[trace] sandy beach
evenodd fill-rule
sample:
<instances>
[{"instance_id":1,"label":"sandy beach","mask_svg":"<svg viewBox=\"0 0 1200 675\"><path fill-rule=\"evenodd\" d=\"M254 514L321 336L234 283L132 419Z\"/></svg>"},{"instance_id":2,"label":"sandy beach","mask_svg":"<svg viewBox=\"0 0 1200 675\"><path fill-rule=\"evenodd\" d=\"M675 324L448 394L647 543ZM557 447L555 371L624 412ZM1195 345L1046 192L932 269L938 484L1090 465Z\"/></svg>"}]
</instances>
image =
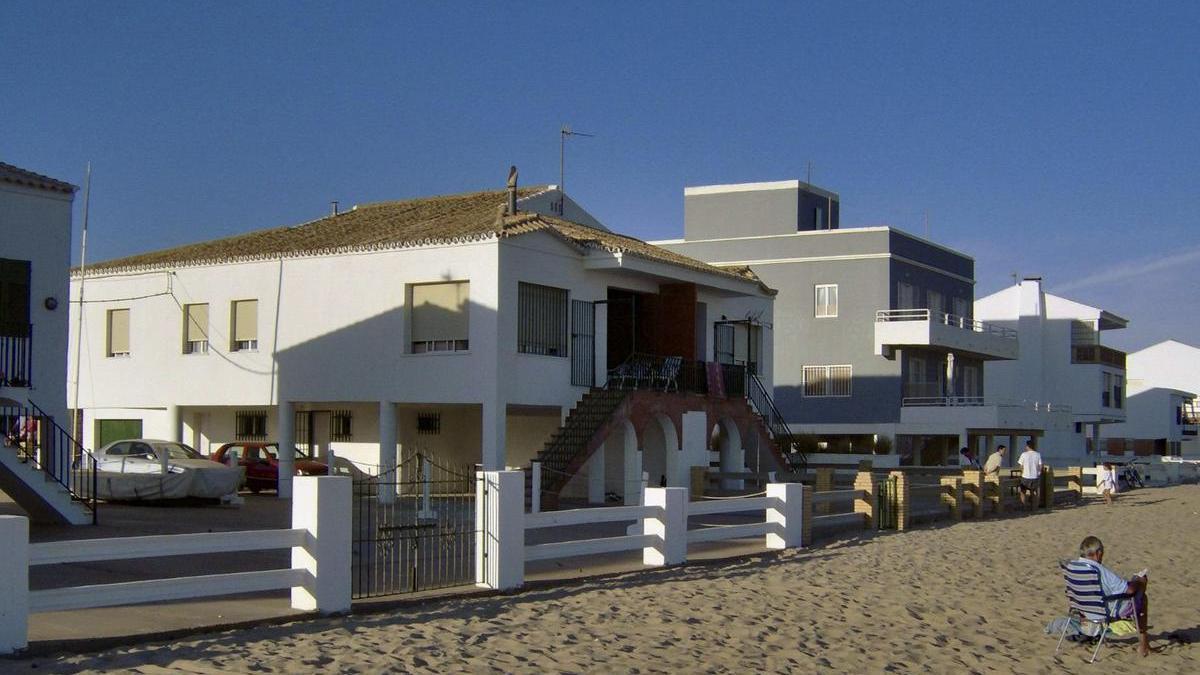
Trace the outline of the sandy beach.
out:
<instances>
[{"instance_id":1,"label":"sandy beach","mask_svg":"<svg viewBox=\"0 0 1200 675\"><path fill-rule=\"evenodd\" d=\"M588 580L566 586L535 588L515 595L452 599L385 613L297 622L92 653L0 662L0 670L16 672L263 673L328 672L1016 672L1200 672L1200 619L1193 575L1200 550L1200 485L1131 492L1110 508L1096 501L1029 517L985 520L820 543L806 550ZM1080 540L1091 533L1106 544L1106 564L1125 576L1149 567L1152 656L1142 659L1129 637L1104 648L1096 665L1087 664L1088 648L1068 643L1055 659L1055 641L1041 629L1065 609L1057 560L1073 555Z\"/></svg>"}]
</instances>

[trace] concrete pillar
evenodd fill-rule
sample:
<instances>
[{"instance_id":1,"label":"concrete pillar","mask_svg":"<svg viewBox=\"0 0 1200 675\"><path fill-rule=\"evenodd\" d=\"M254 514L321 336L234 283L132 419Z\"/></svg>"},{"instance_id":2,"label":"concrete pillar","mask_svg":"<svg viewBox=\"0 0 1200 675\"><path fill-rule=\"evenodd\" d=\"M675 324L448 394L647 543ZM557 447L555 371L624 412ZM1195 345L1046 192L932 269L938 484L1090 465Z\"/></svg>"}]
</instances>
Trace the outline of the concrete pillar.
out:
<instances>
[{"instance_id":1,"label":"concrete pillar","mask_svg":"<svg viewBox=\"0 0 1200 675\"><path fill-rule=\"evenodd\" d=\"M645 488L645 506L659 507L659 512L642 520L642 534L658 537L656 543L643 549L643 564L657 566L681 564L686 561L687 539L687 491L684 487Z\"/></svg>"},{"instance_id":2,"label":"concrete pillar","mask_svg":"<svg viewBox=\"0 0 1200 675\"><path fill-rule=\"evenodd\" d=\"M1010 434L1008 437L1009 440L1007 445L1008 455L1005 462L1005 466L1012 466L1016 463L1016 459L1019 454L1018 447L1018 436L1014 434Z\"/></svg>"},{"instance_id":3,"label":"concrete pillar","mask_svg":"<svg viewBox=\"0 0 1200 675\"><path fill-rule=\"evenodd\" d=\"M165 437L166 440L170 440L176 442L182 442L182 413L179 405L168 405L166 408L166 423L167 427Z\"/></svg>"},{"instance_id":4,"label":"concrete pillar","mask_svg":"<svg viewBox=\"0 0 1200 675\"><path fill-rule=\"evenodd\" d=\"M639 505L643 496L644 481L643 470L643 452L638 446L636 437L631 430L627 430L624 440L624 481L623 492L625 505Z\"/></svg>"},{"instance_id":5,"label":"concrete pillar","mask_svg":"<svg viewBox=\"0 0 1200 675\"><path fill-rule=\"evenodd\" d=\"M378 430L379 442L376 461L378 473L380 477L377 493L378 503L389 504L394 502L400 481L396 469L398 437L397 412L396 404L389 401L379 401Z\"/></svg>"},{"instance_id":6,"label":"concrete pillar","mask_svg":"<svg viewBox=\"0 0 1200 675\"><path fill-rule=\"evenodd\" d=\"M479 473L476 490L476 552L475 556L476 586L498 590L509 590L523 585L525 557L524 529L524 477L522 471L488 471Z\"/></svg>"},{"instance_id":7,"label":"concrete pillar","mask_svg":"<svg viewBox=\"0 0 1200 675\"><path fill-rule=\"evenodd\" d=\"M351 603L352 501L352 479L348 476L300 476L293 481L292 528L307 531L305 546L292 547L292 567L307 570L312 578L307 584L291 588L291 605L293 609L316 611L325 614L350 612Z\"/></svg>"},{"instance_id":8,"label":"concrete pillar","mask_svg":"<svg viewBox=\"0 0 1200 675\"><path fill-rule=\"evenodd\" d=\"M28 572L29 566L29 521L25 516L0 515L0 599L0 651L0 655L9 654L26 648L28 637L29 592Z\"/></svg>"},{"instance_id":9,"label":"concrete pillar","mask_svg":"<svg viewBox=\"0 0 1200 675\"><path fill-rule=\"evenodd\" d=\"M482 404L481 419L481 462L485 470L490 471L504 469L506 440L506 404L501 400L487 401Z\"/></svg>"},{"instance_id":10,"label":"concrete pillar","mask_svg":"<svg viewBox=\"0 0 1200 675\"><path fill-rule=\"evenodd\" d=\"M277 416L279 451L278 462L278 486L277 497L282 498L290 498L292 494L292 482L294 470L295 438L294 430L295 416L294 404L289 401L281 401L277 406Z\"/></svg>"},{"instance_id":11,"label":"concrete pillar","mask_svg":"<svg viewBox=\"0 0 1200 675\"><path fill-rule=\"evenodd\" d=\"M854 489L861 492L854 502L854 512L864 515L863 524L865 529L873 529L876 525L876 510L878 502L878 486L877 481L872 471L872 465L870 461L862 461L859 465L859 469L854 484Z\"/></svg>"},{"instance_id":12,"label":"concrete pillar","mask_svg":"<svg viewBox=\"0 0 1200 675\"><path fill-rule=\"evenodd\" d=\"M804 486L799 483L771 483L766 486L766 496L777 501L766 509L766 522L770 525L766 537L766 548L771 549L798 548L808 543L803 538L803 500Z\"/></svg>"},{"instance_id":13,"label":"concrete pillar","mask_svg":"<svg viewBox=\"0 0 1200 675\"><path fill-rule=\"evenodd\" d=\"M602 444L591 456L586 463L588 498L589 504L605 504L605 465L604 448Z\"/></svg>"},{"instance_id":14,"label":"concrete pillar","mask_svg":"<svg viewBox=\"0 0 1200 675\"><path fill-rule=\"evenodd\" d=\"M681 471L686 473L686 478L678 483L670 483L674 485L690 485L691 470L696 466L707 467L709 462L708 455L708 415L702 411L690 411L683 413L681 420L682 433L681 444Z\"/></svg>"},{"instance_id":15,"label":"concrete pillar","mask_svg":"<svg viewBox=\"0 0 1200 675\"><path fill-rule=\"evenodd\" d=\"M1105 449L1101 446L1100 429L1100 423L1092 423L1091 426L1092 430L1093 448L1094 453L1098 456L1105 454Z\"/></svg>"}]
</instances>

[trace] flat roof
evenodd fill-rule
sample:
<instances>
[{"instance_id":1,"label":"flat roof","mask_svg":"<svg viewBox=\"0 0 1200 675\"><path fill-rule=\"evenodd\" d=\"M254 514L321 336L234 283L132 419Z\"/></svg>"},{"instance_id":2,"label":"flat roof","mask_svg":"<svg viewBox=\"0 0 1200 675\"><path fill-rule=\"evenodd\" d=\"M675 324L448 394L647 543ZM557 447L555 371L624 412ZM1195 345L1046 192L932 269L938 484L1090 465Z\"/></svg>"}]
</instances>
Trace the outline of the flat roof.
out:
<instances>
[{"instance_id":1,"label":"flat roof","mask_svg":"<svg viewBox=\"0 0 1200 675\"><path fill-rule=\"evenodd\" d=\"M794 179L781 181L691 186L685 186L684 191L685 196L746 192L780 190L797 190L802 189L817 195L841 201L838 194L799 180Z\"/></svg>"}]
</instances>

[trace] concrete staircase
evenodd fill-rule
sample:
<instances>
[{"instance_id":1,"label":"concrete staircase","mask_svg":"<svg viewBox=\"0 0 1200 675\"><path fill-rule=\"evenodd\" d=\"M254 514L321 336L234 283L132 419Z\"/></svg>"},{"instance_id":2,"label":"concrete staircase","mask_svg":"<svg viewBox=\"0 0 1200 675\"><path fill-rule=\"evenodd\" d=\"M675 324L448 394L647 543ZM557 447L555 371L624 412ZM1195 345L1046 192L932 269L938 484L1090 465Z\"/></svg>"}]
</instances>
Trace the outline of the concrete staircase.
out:
<instances>
[{"instance_id":1,"label":"concrete staircase","mask_svg":"<svg viewBox=\"0 0 1200 675\"><path fill-rule=\"evenodd\" d=\"M610 419L629 393L624 390L591 388L570 411L564 423L538 453L536 460L542 464L541 479L541 492L544 508L556 508L559 493L589 457L588 446L595 435ZM526 477L526 508L532 504L532 477Z\"/></svg>"},{"instance_id":2,"label":"concrete staircase","mask_svg":"<svg viewBox=\"0 0 1200 675\"><path fill-rule=\"evenodd\" d=\"M0 407L0 418L4 424L4 434L0 438L0 488L28 513L35 522L74 525L95 524L94 459L51 418L33 405L28 408Z\"/></svg>"}]
</instances>

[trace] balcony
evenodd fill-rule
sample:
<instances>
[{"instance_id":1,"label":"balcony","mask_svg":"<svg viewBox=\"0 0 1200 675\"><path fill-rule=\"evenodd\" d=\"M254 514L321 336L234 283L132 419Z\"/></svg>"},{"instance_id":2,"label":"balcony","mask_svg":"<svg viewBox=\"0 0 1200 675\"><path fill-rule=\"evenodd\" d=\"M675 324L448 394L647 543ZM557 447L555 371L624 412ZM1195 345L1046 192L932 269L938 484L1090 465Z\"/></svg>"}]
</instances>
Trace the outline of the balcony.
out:
<instances>
[{"instance_id":1,"label":"balcony","mask_svg":"<svg viewBox=\"0 0 1200 675\"><path fill-rule=\"evenodd\" d=\"M1006 430L1022 429L1026 430L1046 428L1048 424L1066 424L1073 419L1071 406L1045 401L1000 399L993 400L978 396L907 396L902 400L901 423L925 425L933 427Z\"/></svg>"},{"instance_id":2,"label":"balcony","mask_svg":"<svg viewBox=\"0 0 1200 675\"><path fill-rule=\"evenodd\" d=\"M1126 366L1126 353L1122 351L1101 345L1095 344L1073 344L1071 350L1071 363L1076 364L1101 364L1124 370Z\"/></svg>"},{"instance_id":3,"label":"balcony","mask_svg":"<svg viewBox=\"0 0 1200 675\"><path fill-rule=\"evenodd\" d=\"M875 328L875 353L890 358L894 358L894 349L906 347L930 347L986 360L1010 360L1018 357L1018 343L1016 330L942 312L924 309L877 310Z\"/></svg>"},{"instance_id":4,"label":"balcony","mask_svg":"<svg viewBox=\"0 0 1200 675\"><path fill-rule=\"evenodd\" d=\"M32 369L32 324L12 324L0 324L0 387L29 387L31 383Z\"/></svg>"}]
</instances>

